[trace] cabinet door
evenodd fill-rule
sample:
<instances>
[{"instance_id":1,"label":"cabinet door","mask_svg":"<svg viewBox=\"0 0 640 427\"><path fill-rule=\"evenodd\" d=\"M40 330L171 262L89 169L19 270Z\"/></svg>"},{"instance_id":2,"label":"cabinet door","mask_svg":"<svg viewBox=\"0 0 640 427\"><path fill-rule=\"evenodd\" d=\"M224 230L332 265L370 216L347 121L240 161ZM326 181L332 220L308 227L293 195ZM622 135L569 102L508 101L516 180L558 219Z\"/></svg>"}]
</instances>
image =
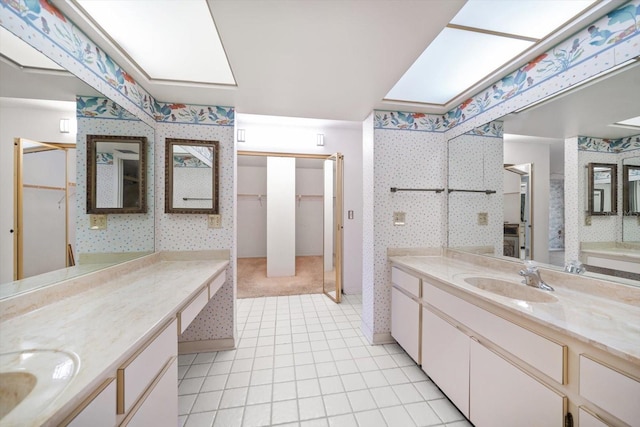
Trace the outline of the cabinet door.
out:
<instances>
[{"instance_id":1,"label":"cabinet door","mask_svg":"<svg viewBox=\"0 0 640 427\"><path fill-rule=\"evenodd\" d=\"M392 288L392 308L391 312L392 318L391 335L413 360L419 363L419 342L420 338L419 331L420 323L419 319L420 309L419 303L401 292L397 288Z\"/></svg>"},{"instance_id":2,"label":"cabinet door","mask_svg":"<svg viewBox=\"0 0 640 427\"><path fill-rule=\"evenodd\" d=\"M423 308L422 321L422 368L427 374L450 399L467 418L469 414L469 337L452 325L426 308Z\"/></svg>"},{"instance_id":3,"label":"cabinet door","mask_svg":"<svg viewBox=\"0 0 640 427\"><path fill-rule=\"evenodd\" d=\"M81 427L85 426L100 427L114 427L116 424L116 380L110 379L101 386L87 401L83 402L77 412L68 423L66 421L61 424L70 427Z\"/></svg>"},{"instance_id":4,"label":"cabinet door","mask_svg":"<svg viewBox=\"0 0 640 427\"><path fill-rule=\"evenodd\" d=\"M555 426L563 426L566 409L566 397L559 394L473 339L470 339L470 420L477 427L514 426L524 427Z\"/></svg>"},{"instance_id":5,"label":"cabinet door","mask_svg":"<svg viewBox=\"0 0 640 427\"><path fill-rule=\"evenodd\" d=\"M159 376L141 398L130 414L121 425L132 427L176 427L178 420L177 365L177 358L175 357L167 365Z\"/></svg>"}]
</instances>

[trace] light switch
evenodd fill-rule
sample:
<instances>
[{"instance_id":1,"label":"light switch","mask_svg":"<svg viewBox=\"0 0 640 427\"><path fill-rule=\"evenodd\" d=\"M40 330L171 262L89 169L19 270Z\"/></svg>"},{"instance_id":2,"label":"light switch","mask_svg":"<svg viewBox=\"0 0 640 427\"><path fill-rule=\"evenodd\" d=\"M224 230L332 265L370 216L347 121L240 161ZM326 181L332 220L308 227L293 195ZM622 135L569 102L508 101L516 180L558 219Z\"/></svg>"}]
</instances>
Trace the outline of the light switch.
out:
<instances>
[{"instance_id":1,"label":"light switch","mask_svg":"<svg viewBox=\"0 0 640 427\"><path fill-rule=\"evenodd\" d=\"M217 214L218 215L209 215L208 218L208 228L221 228L221 215Z\"/></svg>"},{"instance_id":2,"label":"light switch","mask_svg":"<svg viewBox=\"0 0 640 427\"><path fill-rule=\"evenodd\" d=\"M405 218L406 220L406 213L404 212L394 212L393 215L394 226L404 226L406 223Z\"/></svg>"},{"instance_id":3,"label":"light switch","mask_svg":"<svg viewBox=\"0 0 640 427\"><path fill-rule=\"evenodd\" d=\"M353 210L349 210L348 213L348 219L352 220L353 218L354 220L354 212Z\"/></svg>"},{"instance_id":4,"label":"light switch","mask_svg":"<svg viewBox=\"0 0 640 427\"><path fill-rule=\"evenodd\" d=\"M92 214L89 216L90 224L89 228L92 230L103 230L107 228L107 216L103 214L104 215L100 215Z\"/></svg>"},{"instance_id":5,"label":"light switch","mask_svg":"<svg viewBox=\"0 0 640 427\"><path fill-rule=\"evenodd\" d=\"M488 225L488 213L486 212L482 212L478 213L478 225Z\"/></svg>"}]
</instances>

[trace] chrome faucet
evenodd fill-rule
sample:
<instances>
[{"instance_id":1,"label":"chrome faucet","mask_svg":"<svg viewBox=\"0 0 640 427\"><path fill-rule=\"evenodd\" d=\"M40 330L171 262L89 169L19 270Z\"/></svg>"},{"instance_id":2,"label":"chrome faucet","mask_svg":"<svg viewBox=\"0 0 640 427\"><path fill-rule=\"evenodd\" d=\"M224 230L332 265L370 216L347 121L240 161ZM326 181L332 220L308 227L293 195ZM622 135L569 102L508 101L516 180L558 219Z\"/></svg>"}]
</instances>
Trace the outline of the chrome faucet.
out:
<instances>
[{"instance_id":1,"label":"chrome faucet","mask_svg":"<svg viewBox=\"0 0 640 427\"><path fill-rule=\"evenodd\" d=\"M525 280L522 282L528 286L535 287L543 290L550 291L555 291L552 287L544 282L540 275L537 265L533 263L529 262L525 262L526 267L527 268L519 271L519 275L524 277Z\"/></svg>"}]
</instances>

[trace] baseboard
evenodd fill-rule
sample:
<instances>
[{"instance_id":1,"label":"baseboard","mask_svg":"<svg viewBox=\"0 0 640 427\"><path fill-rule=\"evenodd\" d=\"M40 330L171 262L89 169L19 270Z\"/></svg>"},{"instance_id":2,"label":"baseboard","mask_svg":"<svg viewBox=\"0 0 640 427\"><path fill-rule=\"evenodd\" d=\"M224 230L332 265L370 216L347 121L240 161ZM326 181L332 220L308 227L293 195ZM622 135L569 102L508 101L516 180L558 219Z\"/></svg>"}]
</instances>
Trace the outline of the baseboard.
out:
<instances>
[{"instance_id":1,"label":"baseboard","mask_svg":"<svg viewBox=\"0 0 640 427\"><path fill-rule=\"evenodd\" d=\"M395 339L392 337L390 333L379 333L373 335L373 340L372 344L376 345L385 344L392 344L396 343Z\"/></svg>"},{"instance_id":2,"label":"baseboard","mask_svg":"<svg viewBox=\"0 0 640 427\"><path fill-rule=\"evenodd\" d=\"M235 341L233 338L208 340L178 342L178 354L185 354L205 352L213 352L218 351L231 350L236 348Z\"/></svg>"}]
</instances>

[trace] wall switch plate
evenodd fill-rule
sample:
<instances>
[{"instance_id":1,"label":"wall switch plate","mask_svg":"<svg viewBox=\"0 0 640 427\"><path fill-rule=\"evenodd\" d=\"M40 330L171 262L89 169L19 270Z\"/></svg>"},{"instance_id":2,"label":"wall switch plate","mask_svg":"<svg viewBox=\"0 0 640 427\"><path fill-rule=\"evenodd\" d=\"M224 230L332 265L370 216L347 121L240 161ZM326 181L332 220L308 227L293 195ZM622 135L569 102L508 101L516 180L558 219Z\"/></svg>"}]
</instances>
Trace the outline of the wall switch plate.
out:
<instances>
[{"instance_id":1,"label":"wall switch plate","mask_svg":"<svg viewBox=\"0 0 640 427\"><path fill-rule=\"evenodd\" d=\"M221 215L217 214L218 215L209 215L208 218L208 228L221 228Z\"/></svg>"},{"instance_id":2,"label":"wall switch plate","mask_svg":"<svg viewBox=\"0 0 640 427\"><path fill-rule=\"evenodd\" d=\"M405 218L406 220L406 213L404 212L394 212L393 215L394 226L404 226L406 223Z\"/></svg>"},{"instance_id":3,"label":"wall switch plate","mask_svg":"<svg viewBox=\"0 0 640 427\"><path fill-rule=\"evenodd\" d=\"M348 213L348 219L352 220L353 218L354 220L354 212L353 210L349 210Z\"/></svg>"},{"instance_id":4,"label":"wall switch plate","mask_svg":"<svg viewBox=\"0 0 640 427\"><path fill-rule=\"evenodd\" d=\"M90 223L89 228L93 230L103 230L107 228L107 216L103 214L101 215L91 214L90 216L89 214L89 219Z\"/></svg>"},{"instance_id":5,"label":"wall switch plate","mask_svg":"<svg viewBox=\"0 0 640 427\"><path fill-rule=\"evenodd\" d=\"M478 213L478 225L488 225L488 213L486 212L482 212Z\"/></svg>"},{"instance_id":6,"label":"wall switch plate","mask_svg":"<svg viewBox=\"0 0 640 427\"><path fill-rule=\"evenodd\" d=\"M588 216L585 216L585 226L591 226L592 224L592 219L590 215L586 215Z\"/></svg>"}]
</instances>

